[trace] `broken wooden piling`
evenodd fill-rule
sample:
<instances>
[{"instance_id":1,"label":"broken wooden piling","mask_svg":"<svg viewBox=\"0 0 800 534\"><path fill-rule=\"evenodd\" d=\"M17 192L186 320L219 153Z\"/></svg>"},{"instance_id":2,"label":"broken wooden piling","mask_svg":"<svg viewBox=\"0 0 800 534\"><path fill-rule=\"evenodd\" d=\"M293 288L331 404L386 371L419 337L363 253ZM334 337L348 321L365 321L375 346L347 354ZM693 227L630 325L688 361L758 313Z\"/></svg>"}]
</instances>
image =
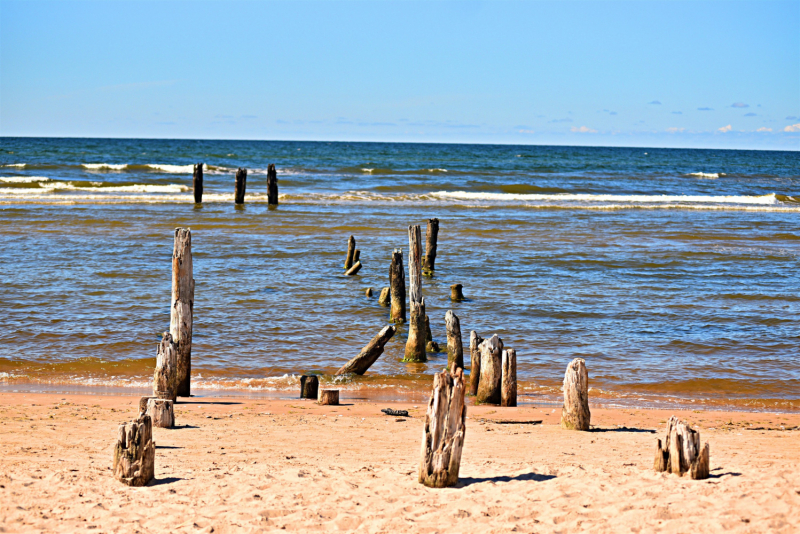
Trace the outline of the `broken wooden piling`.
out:
<instances>
[{"instance_id":1,"label":"broken wooden piling","mask_svg":"<svg viewBox=\"0 0 800 534\"><path fill-rule=\"evenodd\" d=\"M512 348L502 350L502 358L501 365L502 369L501 388L501 397L500 406L507 407L513 407L517 406L517 387L516 364L516 351Z\"/></svg>"},{"instance_id":2,"label":"broken wooden piling","mask_svg":"<svg viewBox=\"0 0 800 534\"><path fill-rule=\"evenodd\" d=\"M406 288L403 259L403 255L401 249L395 249L392 254L389 274L391 307L390 310L390 320L396 323L404 323L406 320Z\"/></svg>"},{"instance_id":3,"label":"broken wooden piling","mask_svg":"<svg viewBox=\"0 0 800 534\"><path fill-rule=\"evenodd\" d=\"M194 293L195 283L193 277L193 265L191 247L191 230L187 228L176 228L175 232L172 265L172 298L170 320L170 333L173 340L177 345L177 396L190 397L191 354L192 338Z\"/></svg>"},{"instance_id":4,"label":"broken wooden piling","mask_svg":"<svg viewBox=\"0 0 800 534\"><path fill-rule=\"evenodd\" d=\"M445 317L445 321L447 337L448 368L451 372L455 372L455 368L464 368L463 351L463 347L459 319L451 310L447 310Z\"/></svg>"},{"instance_id":5,"label":"broken wooden piling","mask_svg":"<svg viewBox=\"0 0 800 534\"><path fill-rule=\"evenodd\" d=\"M148 401L146 414L151 418L153 427L168 428L173 428L174 424L174 413L173 402L172 400L157 398L152 398Z\"/></svg>"},{"instance_id":6,"label":"broken wooden piling","mask_svg":"<svg viewBox=\"0 0 800 534\"><path fill-rule=\"evenodd\" d=\"M153 387L153 395L158 398L175 401L177 396L178 384L178 347L169 332L164 332L162 336L162 340L158 347L156 366L154 374Z\"/></svg>"},{"instance_id":7,"label":"broken wooden piling","mask_svg":"<svg viewBox=\"0 0 800 534\"><path fill-rule=\"evenodd\" d=\"M246 185L247 170L243 168L238 168L235 177L235 194L234 198L235 204L243 204L245 195Z\"/></svg>"},{"instance_id":8,"label":"broken wooden piling","mask_svg":"<svg viewBox=\"0 0 800 534\"><path fill-rule=\"evenodd\" d=\"M346 276L352 276L357 274L362 267L362 265L360 261L356 261L345 273Z\"/></svg>"},{"instance_id":9,"label":"broken wooden piling","mask_svg":"<svg viewBox=\"0 0 800 534\"><path fill-rule=\"evenodd\" d=\"M433 391L427 407L418 474L418 481L428 487L437 488L451 487L457 484L465 435L466 407L464 402L465 388L462 368L458 368L454 374L446 370L434 375Z\"/></svg>"},{"instance_id":10,"label":"broken wooden piling","mask_svg":"<svg viewBox=\"0 0 800 534\"><path fill-rule=\"evenodd\" d=\"M451 292L450 297L452 301L460 301L464 300L462 289L463 288L462 284L453 284L450 286Z\"/></svg>"},{"instance_id":11,"label":"broken wooden piling","mask_svg":"<svg viewBox=\"0 0 800 534\"><path fill-rule=\"evenodd\" d=\"M425 318L425 334L426 352L436 353L440 352L439 344L433 340L432 333L430 326L430 320L428 315L426 313Z\"/></svg>"},{"instance_id":12,"label":"broken wooden piling","mask_svg":"<svg viewBox=\"0 0 800 534\"><path fill-rule=\"evenodd\" d=\"M389 287L384 287L381 291L378 301L381 306L388 307L391 302L391 293Z\"/></svg>"},{"instance_id":13,"label":"broken wooden piling","mask_svg":"<svg viewBox=\"0 0 800 534\"><path fill-rule=\"evenodd\" d=\"M143 414L136 419L126 424L120 425L114 451L112 470L113 476L122 483L131 486L144 486L154 479L154 468L155 444L152 439L152 422L149 415Z\"/></svg>"},{"instance_id":14,"label":"broken wooden piling","mask_svg":"<svg viewBox=\"0 0 800 534\"><path fill-rule=\"evenodd\" d=\"M653 468L658 472L668 472L682 476L688 473L690 478L698 480L709 478L710 469L710 450L708 442L701 448L699 431L692 429L688 422L678 420L674 415L669 420L667 426L666 442L663 447L660 439L657 440L656 455Z\"/></svg>"},{"instance_id":15,"label":"broken wooden piling","mask_svg":"<svg viewBox=\"0 0 800 534\"><path fill-rule=\"evenodd\" d=\"M562 407L561 426L566 429L588 431L590 427L590 411L588 401L588 374L584 359L575 358L567 367L563 383L564 402Z\"/></svg>"},{"instance_id":16,"label":"broken wooden piling","mask_svg":"<svg viewBox=\"0 0 800 534\"><path fill-rule=\"evenodd\" d=\"M435 269L435 263L437 251L437 246L439 226L439 220L436 218L432 218L427 222L426 243L426 252L423 259L422 270L427 274L431 274Z\"/></svg>"},{"instance_id":17,"label":"broken wooden piling","mask_svg":"<svg viewBox=\"0 0 800 534\"><path fill-rule=\"evenodd\" d=\"M318 396L318 403L321 405L339 405L339 390L329 389L320 389Z\"/></svg>"},{"instance_id":18,"label":"broken wooden piling","mask_svg":"<svg viewBox=\"0 0 800 534\"><path fill-rule=\"evenodd\" d=\"M313 399L317 399L318 397L319 380L317 376L311 375L303 375L300 380L301 386L301 393L300 398Z\"/></svg>"},{"instance_id":19,"label":"broken wooden piling","mask_svg":"<svg viewBox=\"0 0 800 534\"><path fill-rule=\"evenodd\" d=\"M426 351L425 308L424 300L421 289L421 233L419 225L413 225L408 227L409 243L409 312L410 318L408 339L406 344L404 361L413 362L423 362L427 361Z\"/></svg>"},{"instance_id":20,"label":"broken wooden piling","mask_svg":"<svg viewBox=\"0 0 800 534\"><path fill-rule=\"evenodd\" d=\"M502 372L501 355L503 348L503 341L495 334L490 338L485 340L479 345L480 353L480 377L477 392L477 402L485 404L500 404L501 398L501 386Z\"/></svg>"},{"instance_id":21,"label":"broken wooden piling","mask_svg":"<svg viewBox=\"0 0 800 534\"><path fill-rule=\"evenodd\" d=\"M480 377L480 345L484 340L474 331L470 331L470 362L471 366L470 373L470 377L469 394L473 396L477 395Z\"/></svg>"},{"instance_id":22,"label":"broken wooden piling","mask_svg":"<svg viewBox=\"0 0 800 534\"><path fill-rule=\"evenodd\" d=\"M268 164L267 182L268 202L268 206L278 206L278 185L277 174L276 169L274 164Z\"/></svg>"},{"instance_id":23,"label":"broken wooden piling","mask_svg":"<svg viewBox=\"0 0 800 534\"><path fill-rule=\"evenodd\" d=\"M195 203L198 204L202 203L203 191L203 163L199 163L194 165L193 170L193 191Z\"/></svg>"},{"instance_id":24,"label":"broken wooden piling","mask_svg":"<svg viewBox=\"0 0 800 534\"><path fill-rule=\"evenodd\" d=\"M350 374L363 375L369 368L380 356L384 351L384 346L393 336L396 332L396 327L393 325L386 325L360 352L360 353L337 371L336 375Z\"/></svg>"},{"instance_id":25,"label":"broken wooden piling","mask_svg":"<svg viewBox=\"0 0 800 534\"><path fill-rule=\"evenodd\" d=\"M346 259L344 265L346 271L352 267L355 262L354 258L355 252L356 242L354 236L351 235L348 239Z\"/></svg>"}]
</instances>

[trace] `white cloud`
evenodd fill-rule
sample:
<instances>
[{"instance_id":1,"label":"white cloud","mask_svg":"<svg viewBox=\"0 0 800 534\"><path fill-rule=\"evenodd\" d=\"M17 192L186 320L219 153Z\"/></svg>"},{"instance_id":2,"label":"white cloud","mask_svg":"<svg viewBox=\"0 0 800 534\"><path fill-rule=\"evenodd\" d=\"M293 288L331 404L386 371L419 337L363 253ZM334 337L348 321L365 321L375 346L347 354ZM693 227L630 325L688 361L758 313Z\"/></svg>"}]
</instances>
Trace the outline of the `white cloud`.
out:
<instances>
[{"instance_id":1,"label":"white cloud","mask_svg":"<svg viewBox=\"0 0 800 534\"><path fill-rule=\"evenodd\" d=\"M756 130L758 132L772 132L772 128L762 127Z\"/></svg>"},{"instance_id":2,"label":"white cloud","mask_svg":"<svg viewBox=\"0 0 800 534\"><path fill-rule=\"evenodd\" d=\"M785 127L784 130L786 132L800 132L800 122L796 124L790 125Z\"/></svg>"},{"instance_id":3,"label":"white cloud","mask_svg":"<svg viewBox=\"0 0 800 534\"><path fill-rule=\"evenodd\" d=\"M727 125L727 126L722 127L717 130L718 131L722 133L730 132L732 130L732 126L731 125Z\"/></svg>"},{"instance_id":4,"label":"white cloud","mask_svg":"<svg viewBox=\"0 0 800 534\"><path fill-rule=\"evenodd\" d=\"M732 104L731 107L736 108L748 108L749 106L748 104L741 102L736 102Z\"/></svg>"},{"instance_id":5,"label":"white cloud","mask_svg":"<svg viewBox=\"0 0 800 534\"><path fill-rule=\"evenodd\" d=\"M583 126L579 127L572 127L571 130L572 132L583 133L597 133L597 130L592 129L587 127L588 126Z\"/></svg>"},{"instance_id":6,"label":"white cloud","mask_svg":"<svg viewBox=\"0 0 800 534\"><path fill-rule=\"evenodd\" d=\"M684 128L674 127L671 127L666 129L666 131L670 133L675 133L682 132L686 129Z\"/></svg>"}]
</instances>

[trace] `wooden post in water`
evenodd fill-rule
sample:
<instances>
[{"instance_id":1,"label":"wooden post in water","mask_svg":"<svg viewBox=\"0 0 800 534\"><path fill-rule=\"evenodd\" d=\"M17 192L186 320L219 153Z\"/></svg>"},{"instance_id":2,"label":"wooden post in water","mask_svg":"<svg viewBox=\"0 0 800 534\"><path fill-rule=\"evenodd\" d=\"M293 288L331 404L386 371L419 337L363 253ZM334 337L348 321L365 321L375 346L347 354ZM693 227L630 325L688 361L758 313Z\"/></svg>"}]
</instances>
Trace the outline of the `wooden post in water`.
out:
<instances>
[{"instance_id":1,"label":"wooden post in water","mask_svg":"<svg viewBox=\"0 0 800 534\"><path fill-rule=\"evenodd\" d=\"M396 323L404 323L406 320L406 289L402 251L396 248L393 252L392 257L389 274L391 307L390 312L390 320Z\"/></svg>"},{"instance_id":2,"label":"wooden post in water","mask_svg":"<svg viewBox=\"0 0 800 534\"><path fill-rule=\"evenodd\" d=\"M344 265L345 270L349 270L355 262L354 255L355 257L355 252L356 242L354 236L351 235L348 240L347 252L346 259Z\"/></svg>"},{"instance_id":3,"label":"wooden post in water","mask_svg":"<svg viewBox=\"0 0 800 534\"><path fill-rule=\"evenodd\" d=\"M363 375L376 360L383 354L385 345L393 336L396 332L396 327L393 325L387 325L360 351L360 353L337 371L336 375L352 374Z\"/></svg>"},{"instance_id":4,"label":"wooden post in water","mask_svg":"<svg viewBox=\"0 0 800 534\"><path fill-rule=\"evenodd\" d=\"M674 415L668 422L667 429L666 444L662 448L662 442L658 438L654 468L658 472L669 472L682 476L687 473L693 480L708 479L710 470L710 450L708 442L700 449L700 435L698 431L692 429L687 422L678 420Z\"/></svg>"},{"instance_id":5,"label":"wooden post in water","mask_svg":"<svg viewBox=\"0 0 800 534\"><path fill-rule=\"evenodd\" d=\"M464 300L462 289L463 288L462 284L453 284L450 286L451 292L451 297L450 295L451 300L456 301L460 301Z\"/></svg>"},{"instance_id":6,"label":"wooden post in water","mask_svg":"<svg viewBox=\"0 0 800 534\"><path fill-rule=\"evenodd\" d=\"M436 353L441 352L438 343L433 340L430 325L429 317L426 313L424 322L425 324L425 332L426 352Z\"/></svg>"},{"instance_id":7,"label":"wooden post in water","mask_svg":"<svg viewBox=\"0 0 800 534\"><path fill-rule=\"evenodd\" d=\"M158 348L156 366L154 374L153 389L153 395L158 398L175 401L177 396L178 382L178 371L177 367L178 359L178 348L169 332L164 332Z\"/></svg>"},{"instance_id":8,"label":"wooden post in water","mask_svg":"<svg viewBox=\"0 0 800 534\"><path fill-rule=\"evenodd\" d=\"M391 291L389 287L384 287L381 291L378 302L382 306L388 307L391 302Z\"/></svg>"},{"instance_id":9,"label":"wooden post in water","mask_svg":"<svg viewBox=\"0 0 800 534\"><path fill-rule=\"evenodd\" d=\"M480 376L476 399L478 403L491 404L500 404L501 398L501 380L502 376L501 357L503 346L502 340L495 334L490 338L483 341L479 346L480 352Z\"/></svg>"},{"instance_id":10,"label":"wooden post in water","mask_svg":"<svg viewBox=\"0 0 800 534\"><path fill-rule=\"evenodd\" d=\"M193 188L195 203L202 203L203 191L203 163L199 163L194 165L193 172Z\"/></svg>"},{"instance_id":11,"label":"wooden post in water","mask_svg":"<svg viewBox=\"0 0 800 534\"><path fill-rule=\"evenodd\" d=\"M434 375L433 391L427 407L418 477L419 482L429 487L438 488L450 487L457 485L465 434L466 406L464 402L465 389L463 369L459 368L452 374L446 370Z\"/></svg>"},{"instance_id":12,"label":"wooden post in water","mask_svg":"<svg viewBox=\"0 0 800 534\"><path fill-rule=\"evenodd\" d=\"M277 174L276 169L274 164L269 164L268 169L267 180L268 202L268 206L278 206L278 185Z\"/></svg>"},{"instance_id":13,"label":"wooden post in water","mask_svg":"<svg viewBox=\"0 0 800 534\"><path fill-rule=\"evenodd\" d=\"M474 330L469 333L469 357L470 361L469 382L469 395L478 395L478 384L481 378L481 351L480 346L484 339Z\"/></svg>"},{"instance_id":14,"label":"wooden post in water","mask_svg":"<svg viewBox=\"0 0 800 534\"><path fill-rule=\"evenodd\" d=\"M435 262L437 251L437 246L439 226L439 222L438 218L432 218L427 222L426 243L426 251L423 262L422 268L425 273L430 274L435 270Z\"/></svg>"},{"instance_id":15,"label":"wooden post in water","mask_svg":"<svg viewBox=\"0 0 800 534\"><path fill-rule=\"evenodd\" d=\"M463 353L463 347L459 319L451 310L447 310L445 318L447 337L448 369L452 372L455 372L456 368L464 368Z\"/></svg>"},{"instance_id":16,"label":"wooden post in water","mask_svg":"<svg viewBox=\"0 0 800 534\"><path fill-rule=\"evenodd\" d=\"M347 276L352 276L358 273L362 266L361 262L359 261L358 261L353 264L351 268L346 271L345 274Z\"/></svg>"},{"instance_id":17,"label":"wooden post in water","mask_svg":"<svg viewBox=\"0 0 800 534\"><path fill-rule=\"evenodd\" d=\"M143 414L131 422L119 426L118 438L115 446L112 471L114 477L121 482L129 486L144 486L154 478L154 467L155 445L152 439L152 422L149 415Z\"/></svg>"},{"instance_id":18,"label":"wooden post in water","mask_svg":"<svg viewBox=\"0 0 800 534\"><path fill-rule=\"evenodd\" d=\"M564 403L562 409L561 426L566 429L588 431L590 427L590 411L588 401L588 374L584 359L575 358L567 367L563 383Z\"/></svg>"},{"instance_id":19,"label":"wooden post in water","mask_svg":"<svg viewBox=\"0 0 800 534\"><path fill-rule=\"evenodd\" d=\"M150 416L153 426L163 428L173 428L174 424L174 415L173 402L172 400L156 398L151 398L148 402L146 414Z\"/></svg>"},{"instance_id":20,"label":"wooden post in water","mask_svg":"<svg viewBox=\"0 0 800 534\"><path fill-rule=\"evenodd\" d=\"M246 185L247 170L243 168L239 168L236 173L235 178L235 204L243 204L245 195Z\"/></svg>"},{"instance_id":21,"label":"wooden post in water","mask_svg":"<svg viewBox=\"0 0 800 534\"><path fill-rule=\"evenodd\" d=\"M302 375L301 378L301 394L300 398L313 399L317 399L318 397L319 380L317 376L311 375Z\"/></svg>"},{"instance_id":22,"label":"wooden post in water","mask_svg":"<svg viewBox=\"0 0 800 534\"><path fill-rule=\"evenodd\" d=\"M421 233L419 225L413 225L408 227L409 241L409 272L410 282L409 309L410 315L408 339L406 344L404 361L413 362L427 362L426 350L425 307L421 289Z\"/></svg>"},{"instance_id":23,"label":"wooden post in water","mask_svg":"<svg viewBox=\"0 0 800 534\"><path fill-rule=\"evenodd\" d=\"M186 397L190 396L191 354L193 317L193 307L195 283L193 277L193 267L191 247L191 231L187 228L176 228L175 233L172 266L172 295L170 325L170 334L177 347L177 396Z\"/></svg>"},{"instance_id":24,"label":"wooden post in water","mask_svg":"<svg viewBox=\"0 0 800 534\"><path fill-rule=\"evenodd\" d=\"M516 364L516 352L514 348L509 348L502 351L502 360L501 397L500 405L504 407L513 407L517 406L517 387Z\"/></svg>"}]
</instances>

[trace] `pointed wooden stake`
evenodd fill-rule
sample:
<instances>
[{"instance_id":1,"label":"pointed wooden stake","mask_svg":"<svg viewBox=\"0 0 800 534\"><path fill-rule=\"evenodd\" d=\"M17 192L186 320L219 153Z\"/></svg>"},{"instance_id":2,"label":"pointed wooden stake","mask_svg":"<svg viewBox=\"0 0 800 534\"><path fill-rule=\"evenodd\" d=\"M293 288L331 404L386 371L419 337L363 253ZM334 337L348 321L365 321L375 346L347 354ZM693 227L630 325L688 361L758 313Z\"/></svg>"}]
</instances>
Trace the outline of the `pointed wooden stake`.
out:
<instances>
[{"instance_id":1,"label":"pointed wooden stake","mask_svg":"<svg viewBox=\"0 0 800 534\"><path fill-rule=\"evenodd\" d=\"M396 323L404 323L406 320L406 289L403 259L403 255L401 250L397 249L393 251L389 274L391 307L390 310L390 320Z\"/></svg>"}]
</instances>

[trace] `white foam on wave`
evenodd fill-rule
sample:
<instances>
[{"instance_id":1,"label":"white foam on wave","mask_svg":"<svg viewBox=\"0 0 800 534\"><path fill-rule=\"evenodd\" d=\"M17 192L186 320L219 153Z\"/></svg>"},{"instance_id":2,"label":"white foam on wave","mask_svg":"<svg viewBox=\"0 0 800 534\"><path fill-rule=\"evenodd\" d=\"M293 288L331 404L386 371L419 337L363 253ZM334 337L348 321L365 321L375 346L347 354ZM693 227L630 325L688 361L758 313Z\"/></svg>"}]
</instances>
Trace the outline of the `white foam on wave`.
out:
<instances>
[{"instance_id":1,"label":"white foam on wave","mask_svg":"<svg viewBox=\"0 0 800 534\"><path fill-rule=\"evenodd\" d=\"M17 163L13 164L9 164L3 165L3 167L7 167L24 168L26 165L26 163Z\"/></svg>"},{"instance_id":2,"label":"white foam on wave","mask_svg":"<svg viewBox=\"0 0 800 534\"><path fill-rule=\"evenodd\" d=\"M721 176L725 176L725 173L709 173L699 172L693 172L695 173L690 173L686 174L689 176L693 176L701 178L710 179L716 179L720 177Z\"/></svg>"},{"instance_id":3,"label":"white foam on wave","mask_svg":"<svg viewBox=\"0 0 800 534\"><path fill-rule=\"evenodd\" d=\"M30 183L43 182L50 181L50 178L46 177L38 176L27 176L23 177L0 177L0 181L7 183Z\"/></svg>"},{"instance_id":4,"label":"white foam on wave","mask_svg":"<svg viewBox=\"0 0 800 534\"><path fill-rule=\"evenodd\" d=\"M186 165L155 164L154 164L148 164L145 166L168 173L193 173L194 169L194 165L190 164ZM204 171L207 170L207 165L204 165Z\"/></svg>"},{"instance_id":5,"label":"white foam on wave","mask_svg":"<svg viewBox=\"0 0 800 534\"><path fill-rule=\"evenodd\" d=\"M361 170L364 172L368 173L372 173L374 170L374 168L362 168Z\"/></svg>"},{"instance_id":6,"label":"white foam on wave","mask_svg":"<svg viewBox=\"0 0 800 534\"><path fill-rule=\"evenodd\" d=\"M447 169L441 168L430 168L432 169L427 169L429 173L430 172L440 172L447 173L448 171Z\"/></svg>"},{"instance_id":7,"label":"white foam on wave","mask_svg":"<svg viewBox=\"0 0 800 534\"><path fill-rule=\"evenodd\" d=\"M90 186L77 186L70 182L51 182L40 184L40 188L45 188L51 190L65 190L88 191L105 194L110 193L177 193L189 191L189 187L179 184L167 184L163 185L149 184L136 184L124 186L109 186L102 182L92 182Z\"/></svg>"},{"instance_id":8,"label":"white foam on wave","mask_svg":"<svg viewBox=\"0 0 800 534\"><path fill-rule=\"evenodd\" d=\"M86 169L93 170L99 170L103 169L116 170L122 170L126 168L128 164L111 164L103 163L91 164L85 163L81 165Z\"/></svg>"},{"instance_id":9,"label":"white foam on wave","mask_svg":"<svg viewBox=\"0 0 800 534\"><path fill-rule=\"evenodd\" d=\"M774 193L760 196L715 196L693 195L622 195L600 194L522 194L500 193L482 193L459 191L451 192L441 191L430 194L439 198L465 200L484 201L569 202L603 203L610 202L640 204L665 203L673 203L740 204L775 205L781 204Z\"/></svg>"}]
</instances>

